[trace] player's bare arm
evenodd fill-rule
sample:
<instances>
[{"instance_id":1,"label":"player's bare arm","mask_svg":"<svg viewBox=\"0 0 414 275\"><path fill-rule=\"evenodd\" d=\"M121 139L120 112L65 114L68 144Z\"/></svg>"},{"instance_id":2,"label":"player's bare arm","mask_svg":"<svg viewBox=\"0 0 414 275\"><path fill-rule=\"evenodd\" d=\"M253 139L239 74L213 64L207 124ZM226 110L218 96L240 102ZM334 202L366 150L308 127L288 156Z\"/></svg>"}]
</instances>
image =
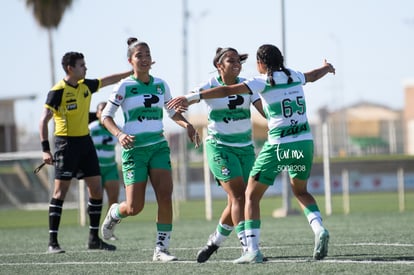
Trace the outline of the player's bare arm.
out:
<instances>
[{"instance_id":1,"label":"player's bare arm","mask_svg":"<svg viewBox=\"0 0 414 275\"><path fill-rule=\"evenodd\" d=\"M306 73L304 73L306 80L306 82L313 82L318 80L324 76L329 73L331 73L335 74L335 69L332 64L328 63L326 59L325 58L323 66L319 68Z\"/></svg>"}]
</instances>

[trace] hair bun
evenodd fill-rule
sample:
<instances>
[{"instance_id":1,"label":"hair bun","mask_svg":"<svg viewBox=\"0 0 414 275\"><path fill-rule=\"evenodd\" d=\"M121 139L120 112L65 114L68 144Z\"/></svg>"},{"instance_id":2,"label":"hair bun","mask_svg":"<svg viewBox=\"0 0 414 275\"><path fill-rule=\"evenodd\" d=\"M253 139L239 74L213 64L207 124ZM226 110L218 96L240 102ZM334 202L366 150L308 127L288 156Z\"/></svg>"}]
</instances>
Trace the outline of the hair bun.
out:
<instances>
[{"instance_id":1,"label":"hair bun","mask_svg":"<svg viewBox=\"0 0 414 275\"><path fill-rule=\"evenodd\" d=\"M128 46L132 44L133 43L137 42L139 40L135 37L131 37L129 38L128 38L127 42Z\"/></svg>"}]
</instances>

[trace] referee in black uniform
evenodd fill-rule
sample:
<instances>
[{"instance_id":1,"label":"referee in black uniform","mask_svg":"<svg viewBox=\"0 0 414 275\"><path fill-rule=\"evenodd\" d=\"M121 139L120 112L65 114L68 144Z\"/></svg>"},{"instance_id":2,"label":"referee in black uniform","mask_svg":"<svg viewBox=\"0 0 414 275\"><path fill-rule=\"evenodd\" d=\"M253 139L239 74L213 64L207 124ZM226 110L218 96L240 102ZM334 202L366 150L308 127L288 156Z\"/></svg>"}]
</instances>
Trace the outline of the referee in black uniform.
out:
<instances>
[{"instance_id":1,"label":"referee in black uniform","mask_svg":"<svg viewBox=\"0 0 414 275\"><path fill-rule=\"evenodd\" d=\"M99 164L95 149L89 133L88 124L91 96L101 88L113 84L130 75L131 71L113 75L98 79L85 79L87 69L83 54L76 52L67 52L62 59L62 65L66 74L65 78L57 83L48 93L39 125L41 142L44 162L55 166L54 190L49 207L49 236L48 253L65 253L58 243L58 233L64 200L73 177L85 180L89 195L88 208L88 214L90 219L88 249L115 250L115 246L103 242L99 237L99 224L101 216L103 197ZM49 145L48 136L48 123L53 117L55 125L55 149L53 155Z\"/></svg>"}]
</instances>

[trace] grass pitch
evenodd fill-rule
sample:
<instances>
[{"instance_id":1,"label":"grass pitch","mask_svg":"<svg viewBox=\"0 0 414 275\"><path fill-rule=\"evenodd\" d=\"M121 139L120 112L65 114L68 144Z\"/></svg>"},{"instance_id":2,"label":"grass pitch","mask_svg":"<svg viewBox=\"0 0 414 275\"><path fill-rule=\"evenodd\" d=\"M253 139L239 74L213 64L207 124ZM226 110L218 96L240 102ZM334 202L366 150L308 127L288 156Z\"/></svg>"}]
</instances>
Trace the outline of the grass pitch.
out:
<instances>
[{"instance_id":1,"label":"grass pitch","mask_svg":"<svg viewBox=\"0 0 414 275\"><path fill-rule=\"evenodd\" d=\"M295 215L277 219L271 217L272 211L282 204L280 198L264 198L261 205L262 215L261 248L264 255L268 258L268 262L261 264L235 265L231 262L240 256L240 247L233 232L225 243L206 263L198 264L195 260L196 253L216 227L218 218L225 201L214 201L214 220L209 222L204 219L204 205L202 201L181 202L180 207L180 216L174 223L170 252L178 257L179 261L168 263L151 262L155 239L155 220L156 204L147 202L146 208L139 216L126 218L116 229L116 233L120 240L112 242L117 245L117 252L89 251L86 248L88 229L77 224L78 214L76 210L64 210L59 237L60 244L67 252L63 254L51 255L46 253L48 236L47 221L47 211L0 210L0 274L172 274L411 274L414 269L414 193L407 193L406 212L399 213L396 194L356 194L351 196L351 212L348 216L341 213L341 197L333 197L333 215L326 217L323 213L324 206L322 196L317 198L324 217L324 223L331 235L328 256L325 260L315 261L311 259L313 248L313 234L303 214ZM297 207L294 201L292 206Z\"/></svg>"}]
</instances>

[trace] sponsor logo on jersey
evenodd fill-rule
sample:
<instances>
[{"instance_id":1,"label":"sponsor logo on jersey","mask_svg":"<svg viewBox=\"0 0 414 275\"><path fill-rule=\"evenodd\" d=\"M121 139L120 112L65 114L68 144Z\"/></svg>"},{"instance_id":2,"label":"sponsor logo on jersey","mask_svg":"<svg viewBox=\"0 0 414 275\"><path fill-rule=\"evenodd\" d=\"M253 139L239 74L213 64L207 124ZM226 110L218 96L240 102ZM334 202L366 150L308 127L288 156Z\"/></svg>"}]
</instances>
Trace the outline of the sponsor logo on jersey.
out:
<instances>
[{"instance_id":1,"label":"sponsor logo on jersey","mask_svg":"<svg viewBox=\"0 0 414 275\"><path fill-rule=\"evenodd\" d=\"M74 103L68 104L67 103L66 108L68 111L75 110L77 109L77 103L76 102Z\"/></svg>"},{"instance_id":2,"label":"sponsor logo on jersey","mask_svg":"<svg viewBox=\"0 0 414 275\"><path fill-rule=\"evenodd\" d=\"M236 109L237 106L239 106L243 105L244 101L244 98L242 96L238 95L230 95L232 96L228 96L229 101L228 105L229 109Z\"/></svg>"},{"instance_id":3,"label":"sponsor logo on jersey","mask_svg":"<svg viewBox=\"0 0 414 275\"><path fill-rule=\"evenodd\" d=\"M149 94L147 94L143 96L144 98L144 104L145 108L151 108L152 105L158 103L159 101L159 97L155 95Z\"/></svg>"},{"instance_id":4,"label":"sponsor logo on jersey","mask_svg":"<svg viewBox=\"0 0 414 275\"><path fill-rule=\"evenodd\" d=\"M308 131L307 124L298 124L298 121L294 120L291 120L291 125L289 128L285 129L282 130L280 136L282 138L287 136L291 136L295 137L302 133L302 132L306 132Z\"/></svg>"}]
</instances>

